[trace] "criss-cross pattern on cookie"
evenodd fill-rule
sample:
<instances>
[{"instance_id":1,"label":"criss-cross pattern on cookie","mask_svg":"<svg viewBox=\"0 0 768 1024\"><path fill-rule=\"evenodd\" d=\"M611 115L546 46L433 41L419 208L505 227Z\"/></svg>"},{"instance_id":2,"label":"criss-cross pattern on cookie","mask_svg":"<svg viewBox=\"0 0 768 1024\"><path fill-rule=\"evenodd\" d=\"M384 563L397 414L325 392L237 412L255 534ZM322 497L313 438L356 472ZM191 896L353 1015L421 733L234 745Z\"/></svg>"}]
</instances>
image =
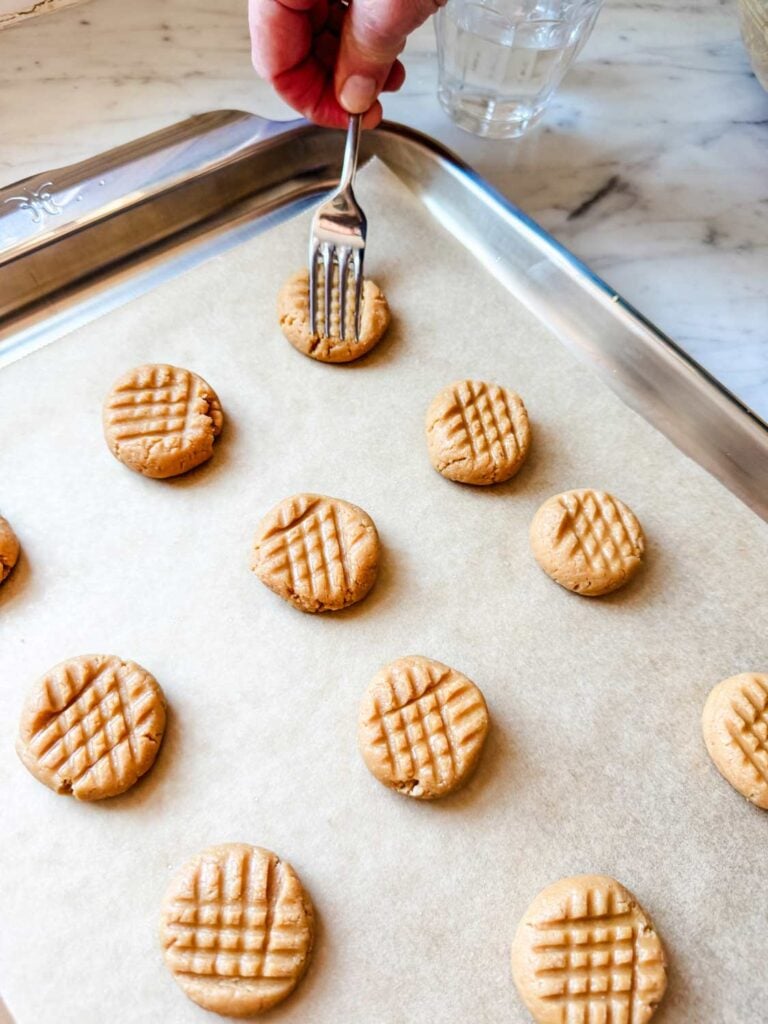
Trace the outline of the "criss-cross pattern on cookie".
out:
<instances>
[{"instance_id":1,"label":"criss-cross pattern on cookie","mask_svg":"<svg viewBox=\"0 0 768 1024\"><path fill-rule=\"evenodd\" d=\"M51 671L39 684L43 710L37 713L34 731L27 741L27 755L55 777L58 789L75 793L97 790L105 794L123 789L145 770L148 754L142 748L141 734L154 731L165 722L157 686L144 670L132 663L123 663L117 657L94 656L70 660Z\"/></svg>"},{"instance_id":2,"label":"criss-cross pattern on cookie","mask_svg":"<svg viewBox=\"0 0 768 1024\"><path fill-rule=\"evenodd\" d=\"M364 725L371 753L387 765L389 778L398 787L409 791L419 784L426 788L450 788L461 774L486 735L487 715L484 702L478 688L465 677L444 666L426 659L403 659L388 667L386 684L377 688Z\"/></svg>"},{"instance_id":3,"label":"criss-cross pattern on cookie","mask_svg":"<svg viewBox=\"0 0 768 1024\"><path fill-rule=\"evenodd\" d=\"M209 396L204 396L205 386L201 378L185 369L167 365L158 364L140 368L117 384L110 395L107 404L107 419L111 436L117 444L144 439L155 441L167 440L170 445L180 442L193 428L193 419L201 413L209 413L217 433L220 426L218 419L218 404Z\"/></svg>"},{"instance_id":4,"label":"criss-cross pattern on cookie","mask_svg":"<svg viewBox=\"0 0 768 1024\"><path fill-rule=\"evenodd\" d=\"M285 505L281 510L276 521L260 540L261 574L281 580L292 595L320 604L332 603L354 590L359 572L363 550L371 541L371 534L355 509L350 515L334 500L316 496L301 496Z\"/></svg>"},{"instance_id":5,"label":"criss-cross pattern on cookie","mask_svg":"<svg viewBox=\"0 0 768 1024\"><path fill-rule=\"evenodd\" d=\"M627 564L639 554L638 531L617 502L608 493L590 491L567 491L558 500L565 513L554 539L555 547L564 547L566 555L569 559L581 556L589 570L598 574L606 573L612 575L620 573Z\"/></svg>"},{"instance_id":6,"label":"criss-cross pattern on cookie","mask_svg":"<svg viewBox=\"0 0 768 1024\"><path fill-rule=\"evenodd\" d=\"M535 964L536 994L539 999L560 1005L562 1024L638 1024L649 1017L649 1006L654 1004L657 990L663 991L665 975L662 950L657 937L637 910L609 888L596 888L572 894L568 913L559 917L536 922L538 933L532 947Z\"/></svg>"},{"instance_id":7,"label":"criss-cross pattern on cookie","mask_svg":"<svg viewBox=\"0 0 768 1024\"><path fill-rule=\"evenodd\" d=\"M492 463L496 466L502 466L519 459L522 445L517 435L516 421L521 417L521 404L511 407L504 389L496 385L468 380L454 386L452 390L453 403L447 408L444 415L447 422L446 436L466 459L474 464Z\"/></svg>"},{"instance_id":8,"label":"criss-cross pattern on cookie","mask_svg":"<svg viewBox=\"0 0 768 1024\"><path fill-rule=\"evenodd\" d=\"M235 847L206 853L187 871L180 876L168 901L162 927L162 939L168 965L179 978L190 976L222 981L247 981L252 990L270 998L291 989L302 971L311 945L311 937L300 884L290 868L269 852L256 848Z\"/></svg>"},{"instance_id":9,"label":"criss-cross pattern on cookie","mask_svg":"<svg viewBox=\"0 0 768 1024\"><path fill-rule=\"evenodd\" d=\"M730 714L726 722L726 727L733 743L738 747L746 763L754 773L758 782L762 785L768 787L768 685L755 674L749 676L731 700Z\"/></svg>"}]
</instances>

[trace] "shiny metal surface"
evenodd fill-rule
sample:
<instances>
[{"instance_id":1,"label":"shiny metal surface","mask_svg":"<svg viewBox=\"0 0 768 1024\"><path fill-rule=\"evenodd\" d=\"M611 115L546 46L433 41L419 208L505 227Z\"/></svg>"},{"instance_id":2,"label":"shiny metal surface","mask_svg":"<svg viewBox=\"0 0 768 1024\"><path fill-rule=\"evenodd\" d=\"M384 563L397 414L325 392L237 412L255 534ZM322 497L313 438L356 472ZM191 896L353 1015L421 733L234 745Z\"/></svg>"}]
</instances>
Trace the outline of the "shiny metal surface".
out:
<instances>
[{"instance_id":1,"label":"shiny metal surface","mask_svg":"<svg viewBox=\"0 0 768 1024\"><path fill-rule=\"evenodd\" d=\"M324 313L322 338L326 336L331 324L332 286L334 270L336 266L339 294L339 339L344 342L346 331L346 310L349 262L352 258L354 286L354 339L359 342L361 296L367 225L366 216L357 202L353 189L354 179L357 168L362 119L360 115L350 116L339 183L335 191L316 210L311 223L308 261L309 273L310 327L312 335L318 335L317 318L320 266L322 264L324 283Z\"/></svg>"},{"instance_id":2,"label":"shiny metal surface","mask_svg":"<svg viewBox=\"0 0 768 1024\"><path fill-rule=\"evenodd\" d=\"M300 211L338 183L342 135L299 122L273 123L241 112L223 111L199 116L74 166L38 175L0 191L0 365L12 361L168 278ZM363 133L360 160L380 157L492 274L598 373L630 405L768 520L768 427L584 265L444 148L406 127L386 123L379 131Z\"/></svg>"}]
</instances>

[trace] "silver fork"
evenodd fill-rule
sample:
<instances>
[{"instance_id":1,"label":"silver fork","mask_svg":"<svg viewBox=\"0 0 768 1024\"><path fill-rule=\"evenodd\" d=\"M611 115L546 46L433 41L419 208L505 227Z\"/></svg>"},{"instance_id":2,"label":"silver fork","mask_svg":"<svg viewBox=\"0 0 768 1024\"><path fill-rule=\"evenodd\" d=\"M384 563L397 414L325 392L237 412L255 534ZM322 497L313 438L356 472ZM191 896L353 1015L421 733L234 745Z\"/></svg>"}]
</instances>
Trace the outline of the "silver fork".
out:
<instances>
[{"instance_id":1,"label":"silver fork","mask_svg":"<svg viewBox=\"0 0 768 1024\"><path fill-rule=\"evenodd\" d=\"M357 163L360 137L361 115L350 115L340 181L337 189L318 209L314 215L311 227L309 249L309 292L311 333L318 336L317 323L319 279L319 264L322 264L324 277L324 317L322 338L327 337L331 329L331 304L334 265L338 265L339 311L339 338L343 341L346 335L348 271L351 259L354 273L354 321L355 341L359 340L364 254L368 220L354 197L353 184Z\"/></svg>"}]
</instances>

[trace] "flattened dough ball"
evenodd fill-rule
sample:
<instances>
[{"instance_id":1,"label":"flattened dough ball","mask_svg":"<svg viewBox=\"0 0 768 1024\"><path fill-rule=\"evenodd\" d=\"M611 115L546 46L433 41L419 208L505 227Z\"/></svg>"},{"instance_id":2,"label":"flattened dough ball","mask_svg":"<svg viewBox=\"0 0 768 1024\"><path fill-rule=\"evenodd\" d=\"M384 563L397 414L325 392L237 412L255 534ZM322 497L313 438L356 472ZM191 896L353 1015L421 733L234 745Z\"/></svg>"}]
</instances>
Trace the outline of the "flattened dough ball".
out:
<instances>
[{"instance_id":1,"label":"flattened dough ball","mask_svg":"<svg viewBox=\"0 0 768 1024\"><path fill-rule=\"evenodd\" d=\"M152 675L136 663L110 655L85 655L70 659L55 666L33 686L23 707L16 749L23 763L38 780L58 793L70 794L78 799L91 801L114 796L128 789L152 767L162 741L166 719L165 702L162 690Z\"/></svg>"},{"instance_id":2,"label":"flattened dough ball","mask_svg":"<svg viewBox=\"0 0 768 1024\"><path fill-rule=\"evenodd\" d=\"M604 1024L647 1024L665 993L667 981L666 960L662 945L650 919L633 895L618 882L607 876L585 875L560 880L539 893L522 918L512 944L512 974L521 998L537 1024L559 1024L600 1021Z\"/></svg>"},{"instance_id":3,"label":"flattened dough ball","mask_svg":"<svg viewBox=\"0 0 768 1024\"><path fill-rule=\"evenodd\" d=\"M537 511L530 527L530 543L537 562L548 575L563 587L585 596L600 596L620 588L634 576L642 563L645 547L643 531L638 521L627 505L606 492L586 489L565 492L551 497Z\"/></svg>"},{"instance_id":4,"label":"flattened dough ball","mask_svg":"<svg viewBox=\"0 0 768 1024\"><path fill-rule=\"evenodd\" d=\"M442 390L431 403L426 418L426 431L429 457L435 469L448 479L468 484L487 485L508 480L518 472L526 458L530 447L531 433L526 407L519 395L498 385L479 381L465 380L457 382Z\"/></svg>"},{"instance_id":5,"label":"flattened dough ball","mask_svg":"<svg viewBox=\"0 0 768 1024\"><path fill-rule=\"evenodd\" d=\"M486 704L480 689L465 676L440 662L418 656L408 656L393 662L379 671L370 684L361 705L358 730L359 746L365 763L374 776L386 786L406 795L420 799L433 799L451 792L467 780L476 766L487 734L489 721Z\"/></svg>"},{"instance_id":6,"label":"flattened dough ball","mask_svg":"<svg viewBox=\"0 0 768 1024\"><path fill-rule=\"evenodd\" d=\"M10 524L4 517L0 516L0 584L4 581L10 574L17 562L20 550L19 542Z\"/></svg>"},{"instance_id":7,"label":"flattened dough ball","mask_svg":"<svg viewBox=\"0 0 768 1024\"><path fill-rule=\"evenodd\" d=\"M718 770L735 789L760 808L768 809L768 674L744 673L719 682L710 693L703 711L702 724L703 734L707 749Z\"/></svg>"},{"instance_id":8,"label":"flattened dough ball","mask_svg":"<svg viewBox=\"0 0 768 1024\"><path fill-rule=\"evenodd\" d=\"M114 456L129 468L145 476L158 479L171 477L187 472L212 457L214 440L221 431L224 419L219 399L208 383L192 371L165 364L146 364L130 370L115 382L104 403L103 420L106 441Z\"/></svg>"},{"instance_id":9,"label":"flattened dough ball","mask_svg":"<svg viewBox=\"0 0 768 1024\"><path fill-rule=\"evenodd\" d=\"M251 567L262 582L281 597L303 611L311 613L342 609L364 598L374 584L378 568L380 546L375 524L365 511L343 500L310 493L302 493L286 499L270 511L260 523L255 536Z\"/></svg>"},{"instance_id":10,"label":"flattened dough ball","mask_svg":"<svg viewBox=\"0 0 768 1024\"><path fill-rule=\"evenodd\" d=\"M162 906L160 938L166 964L185 994L201 1007L229 1017L249 1017L261 1013L288 997L304 973L310 958L314 936L314 917L311 902L292 867L267 850L245 844L229 843L209 848L186 864L170 883Z\"/></svg>"},{"instance_id":11,"label":"flattened dough ball","mask_svg":"<svg viewBox=\"0 0 768 1024\"><path fill-rule=\"evenodd\" d=\"M390 323L390 312L386 298L376 284L368 279L364 280L361 296L361 311L359 341L355 341L354 318L354 287L350 273L345 315L346 325L344 341L338 338L340 310L338 281L335 274L333 282L330 331L324 332L324 281L322 274L318 291L318 335L311 332L309 304L309 272L305 269L292 275L283 286L278 297L278 315L281 328L288 341L303 354L320 361L332 363L350 362L364 355L374 347L383 336ZM324 338L320 337L323 332L329 335Z\"/></svg>"}]
</instances>

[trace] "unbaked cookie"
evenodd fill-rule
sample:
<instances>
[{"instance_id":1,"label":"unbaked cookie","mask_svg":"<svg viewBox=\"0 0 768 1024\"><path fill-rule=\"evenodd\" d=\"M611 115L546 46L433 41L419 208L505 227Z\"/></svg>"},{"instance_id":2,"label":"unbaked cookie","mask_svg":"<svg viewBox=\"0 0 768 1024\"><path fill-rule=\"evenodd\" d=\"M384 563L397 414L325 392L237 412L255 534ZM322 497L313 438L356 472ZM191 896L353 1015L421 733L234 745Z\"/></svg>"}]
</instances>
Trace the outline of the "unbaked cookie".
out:
<instances>
[{"instance_id":1,"label":"unbaked cookie","mask_svg":"<svg viewBox=\"0 0 768 1024\"><path fill-rule=\"evenodd\" d=\"M254 541L251 568L266 586L302 611L317 612L342 609L362 599L373 586L378 569L379 541L375 525L365 511L343 500L305 493L285 499L265 516L259 525Z\"/></svg>"},{"instance_id":2,"label":"unbaked cookie","mask_svg":"<svg viewBox=\"0 0 768 1024\"><path fill-rule=\"evenodd\" d=\"M716 685L710 693L705 705L702 719L703 735L709 754L723 777L737 790L760 808L768 809L768 674L745 673L727 679Z\"/></svg>"},{"instance_id":3,"label":"unbaked cookie","mask_svg":"<svg viewBox=\"0 0 768 1024\"><path fill-rule=\"evenodd\" d=\"M166 478L184 473L208 460L213 452L214 439L222 431L223 413L216 393L200 376L185 369L165 364L147 364L130 370L116 381L105 401L103 413L104 432L109 448L117 459L133 470L151 478Z\"/></svg>"},{"instance_id":4,"label":"unbaked cookie","mask_svg":"<svg viewBox=\"0 0 768 1024\"><path fill-rule=\"evenodd\" d=\"M409 656L397 660L379 671L370 684L360 710L358 733L360 750L367 766L374 776L387 786L409 796L421 799L438 798L459 787L474 770L486 737L489 722L486 704L480 689L465 676L444 664L419 656Z\"/></svg>"},{"instance_id":5,"label":"unbaked cookie","mask_svg":"<svg viewBox=\"0 0 768 1024\"><path fill-rule=\"evenodd\" d=\"M516 474L525 460L530 446L531 434L527 411L520 396L508 389L481 381L466 380L457 382L441 391L432 402L426 415L426 431L429 456L433 466L444 476L454 481L478 485L501 483Z\"/></svg>"},{"instance_id":6,"label":"unbaked cookie","mask_svg":"<svg viewBox=\"0 0 768 1024\"><path fill-rule=\"evenodd\" d=\"M27 697L21 717L17 751L23 763L36 778L58 793L71 794L79 800L97 800L123 793L151 768L162 740L166 721L165 702L161 688L151 674L136 663L108 655L84 655L58 664L37 682Z\"/></svg>"},{"instance_id":7,"label":"unbaked cookie","mask_svg":"<svg viewBox=\"0 0 768 1024\"><path fill-rule=\"evenodd\" d=\"M186 864L171 882L162 907L160 936L166 964L187 996L202 1007L225 1016L249 1017L267 1010L290 994L304 973L310 958L314 935L313 907L292 867L270 851L244 844L230 843L209 848Z\"/></svg>"},{"instance_id":8,"label":"unbaked cookie","mask_svg":"<svg viewBox=\"0 0 768 1024\"><path fill-rule=\"evenodd\" d=\"M18 540L10 524L4 517L0 516L0 583L2 583L9 575L16 564L19 554L20 548Z\"/></svg>"},{"instance_id":9,"label":"unbaked cookie","mask_svg":"<svg viewBox=\"0 0 768 1024\"><path fill-rule=\"evenodd\" d=\"M614 879L604 876L586 875L561 880L539 892L520 922L512 946L512 974L521 997L537 1024L647 1024L665 993L667 981L665 952L649 918L634 896Z\"/></svg>"},{"instance_id":10,"label":"unbaked cookie","mask_svg":"<svg viewBox=\"0 0 768 1024\"><path fill-rule=\"evenodd\" d=\"M361 309L359 341L355 341L354 306L354 284L350 273L346 307L346 328L344 341L339 339L339 289L335 274L332 296L330 331L324 332L324 279L321 273L318 292L317 323L319 334L311 333L309 305L309 275L306 269L291 276L283 286L278 297L278 315L281 328L288 341L303 354L324 362L335 363L349 362L363 356L377 344L389 326L390 314L386 299L378 286L368 279L364 280L361 296ZM327 332L327 338L320 337Z\"/></svg>"},{"instance_id":11,"label":"unbaked cookie","mask_svg":"<svg viewBox=\"0 0 768 1024\"><path fill-rule=\"evenodd\" d=\"M586 489L568 491L548 499L537 511L530 528L530 541L535 558L543 570L561 586L585 596L600 596L618 589L633 577L641 565L645 547L644 534L638 521L627 505L605 492Z\"/></svg>"}]
</instances>

